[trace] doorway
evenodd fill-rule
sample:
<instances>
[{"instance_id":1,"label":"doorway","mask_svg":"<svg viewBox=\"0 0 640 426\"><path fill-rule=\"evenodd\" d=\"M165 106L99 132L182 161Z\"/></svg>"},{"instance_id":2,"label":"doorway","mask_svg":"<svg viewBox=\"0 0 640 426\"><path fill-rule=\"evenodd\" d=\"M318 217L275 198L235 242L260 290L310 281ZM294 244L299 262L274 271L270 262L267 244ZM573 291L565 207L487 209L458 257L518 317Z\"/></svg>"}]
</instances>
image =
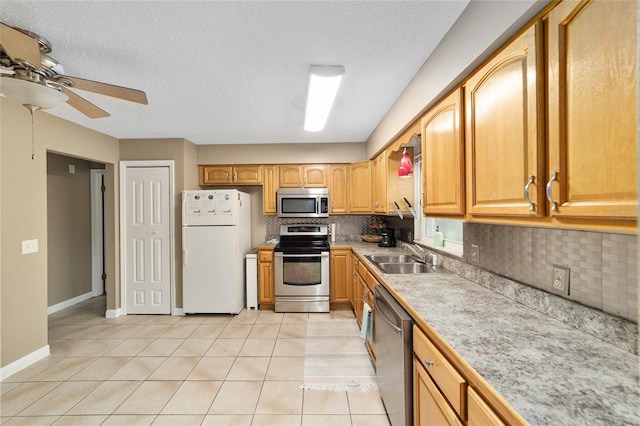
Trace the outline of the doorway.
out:
<instances>
[{"instance_id":1,"label":"doorway","mask_svg":"<svg viewBox=\"0 0 640 426\"><path fill-rule=\"evenodd\" d=\"M120 221L121 297L122 314L169 314L174 312L174 257L174 161L124 161L120 163Z\"/></svg>"}]
</instances>

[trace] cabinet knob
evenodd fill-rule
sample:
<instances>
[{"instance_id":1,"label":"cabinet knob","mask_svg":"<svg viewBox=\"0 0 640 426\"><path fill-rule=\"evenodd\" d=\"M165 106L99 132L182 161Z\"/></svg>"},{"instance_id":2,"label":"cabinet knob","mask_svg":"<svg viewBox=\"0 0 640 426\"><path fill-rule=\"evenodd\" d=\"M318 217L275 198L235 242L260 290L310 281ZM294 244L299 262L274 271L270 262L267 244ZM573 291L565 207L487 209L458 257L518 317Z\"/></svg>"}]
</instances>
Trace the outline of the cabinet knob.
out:
<instances>
[{"instance_id":1,"label":"cabinet knob","mask_svg":"<svg viewBox=\"0 0 640 426\"><path fill-rule=\"evenodd\" d=\"M427 368L433 366L434 364L434 362L425 359L423 362L423 363Z\"/></svg>"}]
</instances>

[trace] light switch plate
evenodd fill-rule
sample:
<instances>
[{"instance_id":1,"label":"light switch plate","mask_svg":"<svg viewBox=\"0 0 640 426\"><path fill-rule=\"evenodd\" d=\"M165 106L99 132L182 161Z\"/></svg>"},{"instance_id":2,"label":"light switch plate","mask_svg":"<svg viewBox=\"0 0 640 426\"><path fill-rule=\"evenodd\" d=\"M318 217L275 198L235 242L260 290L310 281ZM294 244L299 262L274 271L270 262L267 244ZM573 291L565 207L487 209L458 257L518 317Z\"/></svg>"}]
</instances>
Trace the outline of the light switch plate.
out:
<instances>
[{"instance_id":1,"label":"light switch plate","mask_svg":"<svg viewBox=\"0 0 640 426\"><path fill-rule=\"evenodd\" d=\"M39 251L38 246L38 239L33 239L31 240L23 240L22 243L22 255L27 254L36 253Z\"/></svg>"},{"instance_id":2,"label":"light switch plate","mask_svg":"<svg viewBox=\"0 0 640 426\"><path fill-rule=\"evenodd\" d=\"M477 265L481 264L480 263L480 250L479 245L472 244L471 246L470 263Z\"/></svg>"}]
</instances>

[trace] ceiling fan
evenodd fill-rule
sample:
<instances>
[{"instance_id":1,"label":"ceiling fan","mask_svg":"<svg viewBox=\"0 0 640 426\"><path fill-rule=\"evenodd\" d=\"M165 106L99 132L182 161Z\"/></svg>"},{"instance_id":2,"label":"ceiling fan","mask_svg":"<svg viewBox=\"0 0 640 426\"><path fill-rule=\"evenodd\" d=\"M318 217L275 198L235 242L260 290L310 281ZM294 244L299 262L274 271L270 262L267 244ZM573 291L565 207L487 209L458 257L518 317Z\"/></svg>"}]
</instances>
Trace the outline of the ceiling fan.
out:
<instances>
[{"instance_id":1,"label":"ceiling fan","mask_svg":"<svg viewBox=\"0 0 640 426\"><path fill-rule=\"evenodd\" d=\"M46 39L29 31L7 25L0 22L0 90L6 97L22 104L33 112L42 109L52 108L60 103L65 102L91 119L109 117L109 113L70 90L74 88L147 105L147 98L145 92L138 90L65 75L61 65L48 54L51 50L51 45Z\"/></svg>"}]
</instances>

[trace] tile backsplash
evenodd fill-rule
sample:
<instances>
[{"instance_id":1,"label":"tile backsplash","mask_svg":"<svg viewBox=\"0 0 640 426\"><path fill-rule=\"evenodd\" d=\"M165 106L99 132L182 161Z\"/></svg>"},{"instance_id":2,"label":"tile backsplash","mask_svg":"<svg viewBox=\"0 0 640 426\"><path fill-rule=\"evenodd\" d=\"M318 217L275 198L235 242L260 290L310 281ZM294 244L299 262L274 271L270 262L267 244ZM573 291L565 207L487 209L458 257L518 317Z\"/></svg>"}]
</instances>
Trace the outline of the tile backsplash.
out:
<instances>
[{"instance_id":1,"label":"tile backsplash","mask_svg":"<svg viewBox=\"0 0 640 426\"><path fill-rule=\"evenodd\" d=\"M551 293L558 293L552 286L553 264L570 267L569 294L562 297L638 323L638 264L636 235L616 234L602 232L472 223L466 222L464 226L464 261L470 263L470 250L472 244L479 246L481 268Z\"/></svg>"},{"instance_id":2,"label":"tile backsplash","mask_svg":"<svg viewBox=\"0 0 640 426\"><path fill-rule=\"evenodd\" d=\"M314 223L327 224L336 223L336 240L341 241L361 241L361 234L372 234L374 230L370 226L374 219L378 217L383 218L386 222L388 227L395 228L396 238L403 239L406 233L413 230L413 223L412 219L400 219L396 217L390 217L367 215L335 215L328 218L279 218L275 216L266 216L266 240L278 238L280 225L296 223L307 224Z\"/></svg>"}]
</instances>

